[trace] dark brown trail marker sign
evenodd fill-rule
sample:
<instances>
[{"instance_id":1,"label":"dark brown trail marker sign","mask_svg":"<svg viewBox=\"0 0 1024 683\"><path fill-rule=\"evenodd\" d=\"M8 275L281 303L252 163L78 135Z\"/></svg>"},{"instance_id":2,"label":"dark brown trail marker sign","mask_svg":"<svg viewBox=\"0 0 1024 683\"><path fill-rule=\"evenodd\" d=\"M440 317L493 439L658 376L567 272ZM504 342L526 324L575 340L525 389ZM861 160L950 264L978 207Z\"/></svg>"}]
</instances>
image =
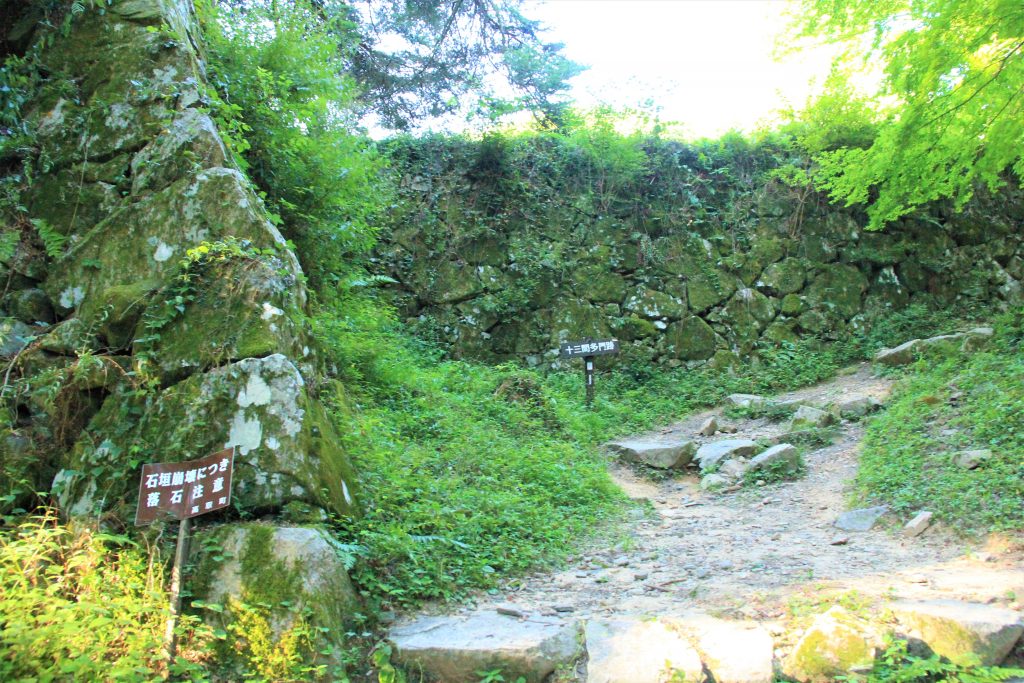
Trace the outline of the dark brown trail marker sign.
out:
<instances>
[{"instance_id":1,"label":"dark brown trail marker sign","mask_svg":"<svg viewBox=\"0 0 1024 683\"><path fill-rule=\"evenodd\" d=\"M234 448L230 448L193 461L143 464L136 517L136 525L145 525L160 520L179 520L179 530L171 583L171 609L165 633L165 645L168 655L168 668L173 664L176 648L176 630L180 609L181 571L187 552L191 518L227 507L230 503L234 456Z\"/></svg>"},{"instance_id":2,"label":"dark brown trail marker sign","mask_svg":"<svg viewBox=\"0 0 1024 683\"><path fill-rule=\"evenodd\" d=\"M595 357L599 355L617 354L620 349L618 340L614 339L573 341L562 343L559 350L562 358L584 357L584 365L586 396L586 404L589 408L593 404L594 389Z\"/></svg>"}]
</instances>

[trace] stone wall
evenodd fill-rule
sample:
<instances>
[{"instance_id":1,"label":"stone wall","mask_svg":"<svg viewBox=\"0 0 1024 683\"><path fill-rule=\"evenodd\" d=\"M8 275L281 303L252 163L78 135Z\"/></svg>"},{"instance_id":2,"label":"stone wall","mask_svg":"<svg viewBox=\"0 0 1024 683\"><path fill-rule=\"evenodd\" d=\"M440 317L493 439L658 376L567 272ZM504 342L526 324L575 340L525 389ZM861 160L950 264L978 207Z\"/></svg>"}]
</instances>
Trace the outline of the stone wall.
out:
<instances>
[{"instance_id":1,"label":"stone wall","mask_svg":"<svg viewBox=\"0 0 1024 683\"><path fill-rule=\"evenodd\" d=\"M650 165L645 175L612 191L600 187L585 164L543 168L538 161L555 142L540 136L480 173L490 142L457 141L392 149L401 198L378 254L382 269L396 281L397 300L409 321L439 338L457 356L557 365L558 343L570 338L615 336L623 342L622 358L647 364L725 363L766 343L775 344L810 335L833 340L885 313L917 302L934 308L986 306L1019 296L1024 275L1024 194L1014 185L995 197L982 192L961 214L938 204L881 232L865 232L865 216L766 179L770 160L741 178L735 168L752 162L746 157L732 160L733 167L695 169L697 151L675 143L659 143L647 148Z\"/></svg>"},{"instance_id":2,"label":"stone wall","mask_svg":"<svg viewBox=\"0 0 1024 683\"><path fill-rule=\"evenodd\" d=\"M66 37L54 32L40 56L43 84L26 111L31 146L20 151L4 146L3 172L12 178L24 168L22 198L25 214L22 239L13 258L4 264L3 326L8 406L14 419L3 441L4 474L11 479L17 463L39 491L53 485L65 511L77 515L112 513L129 520L135 507L140 462L189 460L233 445L237 449L234 504L245 511L277 511L292 500L344 515L356 510L356 486L351 467L316 392L319 374L307 323L307 297L298 261L268 217L249 181L235 166L208 112L200 37L190 0L122 0L101 11L88 9L73 21ZM63 245L48 258L32 225L63 236ZM187 251L201 246L208 252L195 252L188 282L181 279Z\"/></svg>"}]
</instances>

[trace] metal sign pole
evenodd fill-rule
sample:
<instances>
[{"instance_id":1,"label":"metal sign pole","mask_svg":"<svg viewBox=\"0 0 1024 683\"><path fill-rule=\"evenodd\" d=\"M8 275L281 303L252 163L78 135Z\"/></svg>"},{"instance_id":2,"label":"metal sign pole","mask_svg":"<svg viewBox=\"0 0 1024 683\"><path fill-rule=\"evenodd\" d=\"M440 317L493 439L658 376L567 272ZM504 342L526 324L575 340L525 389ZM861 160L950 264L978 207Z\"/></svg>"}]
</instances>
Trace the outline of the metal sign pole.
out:
<instances>
[{"instance_id":1,"label":"metal sign pole","mask_svg":"<svg viewBox=\"0 0 1024 683\"><path fill-rule=\"evenodd\" d=\"M168 657L168 676L176 655L176 632L181 609L181 595L182 571L185 559L188 553L188 547L191 518L180 519L175 557L172 572L170 591L170 614L167 622L165 634L165 645Z\"/></svg>"},{"instance_id":2,"label":"metal sign pole","mask_svg":"<svg viewBox=\"0 0 1024 683\"><path fill-rule=\"evenodd\" d=\"M588 408L592 407L595 389L594 384L594 374L595 356L590 355L584 358L586 396L585 401Z\"/></svg>"}]
</instances>

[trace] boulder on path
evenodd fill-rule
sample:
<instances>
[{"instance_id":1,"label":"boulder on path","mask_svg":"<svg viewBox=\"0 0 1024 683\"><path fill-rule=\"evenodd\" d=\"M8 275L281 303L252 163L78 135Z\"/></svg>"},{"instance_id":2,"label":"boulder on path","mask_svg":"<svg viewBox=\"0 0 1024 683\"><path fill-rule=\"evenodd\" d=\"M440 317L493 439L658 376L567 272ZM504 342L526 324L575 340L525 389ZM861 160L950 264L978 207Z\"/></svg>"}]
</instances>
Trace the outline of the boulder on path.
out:
<instances>
[{"instance_id":1,"label":"boulder on path","mask_svg":"<svg viewBox=\"0 0 1024 683\"><path fill-rule=\"evenodd\" d=\"M699 465L702 472L711 471L718 467L720 463L735 457L746 457L754 454L757 449L757 445L754 441L747 439L726 439L703 445L697 449L694 459Z\"/></svg>"},{"instance_id":2,"label":"boulder on path","mask_svg":"<svg viewBox=\"0 0 1024 683\"><path fill-rule=\"evenodd\" d=\"M758 408L766 405L766 400L763 396L750 394L731 394L726 399L729 405L740 408Z\"/></svg>"},{"instance_id":3,"label":"boulder on path","mask_svg":"<svg viewBox=\"0 0 1024 683\"><path fill-rule=\"evenodd\" d=\"M608 443L607 447L612 451L620 455L624 461L641 463L654 467L664 469L684 467L692 461L698 445L692 440L682 440L670 442L647 439L629 439Z\"/></svg>"},{"instance_id":4,"label":"boulder on path","mask_svg":"<svg viewBox=\"0 0 1024 683\"><path fill-rule=\"evenodd\" d=\"M449 683L469 683L479 681L480 676L475 672L500 669L505 680L513 681L522 676L528 683L540 683L560 666L570 666L578 657L579 626L577 622L567 623L556 618L534 617L526 621L491 613L477 613L467 617L449 616L422 617L411 623L393 628L388 637L394 648L397 662L404 667L421 671L435 679Z\"/></svg>"},{"instance_id":5,"label":"boulder on path","mask_svg":"<svg viewBox=\"0 0 1024 683\"><path fill-rule=\"evenodd\" d=\"M888 506L875 506L877 507L866 508L848 511L840 515L834 523L834 526L845 531L856 531L861 532L870 530L878 520L882 516L888 511Z\"/></svg>"},{"instance_id":6,"label":"boulder on path","mask_svg":"<svg viewBox=\"0 0 1024 683\"><path fill-rule=\"evenodd\" d=\"M796 471L800 466L800 455L796 446L786 443L773 446L754 457L749 464L750 471L754 471L786 466L789 471Z\"/></svg>"},{"instance_id":7,"label":"boulder on path","mask_svg":"<svg viewBox=\"0 0 1024 683\"><path fill-rule=\"evenodd\" d=\"M704 664L718 683L772 683L775 679L773 662L774 652L773 639L764 628L753 622L735 622L703 616L680 619L675 622L679 628L693 635Z\"/></svg>"},{"instance_id":8,"label":"boulder on path","mask_svg":"<svg viewBox=\"0 0 1024 683\"><path fill-rule=\"evenodd\" d=\"M893 348L879 350L874 357L873 362L893 367L912 363L922 346L922 340L918 339L913 339Z\"/></svg>"},{"instance_id":9,"label":"boulder on path","mask_svg":"<svg viewBox=\"0 0 1024 683\"><path fill-rule=\"evenodd\" d=\"M835 606L816 618L812 625L801 637L786 664L786 673L799 681L815 683L831 681L856 669L869 669L884 646L882 635L867 622L854 616L840 606Z\"/></svg>"},{"instance_id":10,"label":"boulder on path","mask_svg":"<svg viewBox=\"0 0 1024 683\"><path fill-rule=\"evenodd\" d=\"M903 535L910 537L916 537L925 531L930 525L933 513L926 511L921 511L903 527Z\"/></svg>"},{"instance_id":11,"label":"boulder on path","mask_svg":"<svg viewBox=\"0 0 1024 683\"><path fill-rule=\"evenodd\" d=\"M840 416L845 419L857 419L862 418L881 407L882 403L873 397L861 397L837 403L836 408Z\"/></svg>"},{"instance_id":12,"label":"boulder on path","mask_svg":"<svg viewBox=\"0 0 1024 683\"><path fill-rule=\"evenodd\" d=\"M721 465L716 474L732 481L737 481L742 479L750 468L750 464L744 459L738 459L725 460Z\"/></svg>"},{"instance_id":13,"label":"boulder on path","mask_svg":"<svg viewBox=\"0 0 1024 683\"><path fill-rule=\"evenodd\" d=\"M985 604L963 602L952 600L935 600L915 602L900 602L893 605L892 610L900 624L910 631L909 635L920 639L935 653L957 663L966 663L977 656L981 664L987 666L997 665L1005 659L1024 632L1021 614L1017 611Z\"/></svg>"},{"instance_id":14,"label":"boulder on path","mask_svg":"<svg viewBox=\"0 0 1024 683\"><path fill-rule=\"evenodd\" d=\"M687 681L698 681L703 679L703 666L699 655L683 634L664 621L621 620L588 621L585 628L585 640L588 659L586 680L590 683L628 683L669 680L674 673L682 673Z\"/></svg>"},{"instance_id":15,"label":"boulder on path","mask_svg":"<svg viewBox=\"0 0 1024 683\"><path fill-rule=\"evenodd\" d=\"M796 411L793 416L791 424L791 429L796 430L825 427L835 423L835 417L829 412L808 406L801 406Z\"/></svg>"},{"instance_id":16,"label":"boulder on path","mask_svg":"<svg viewBox=\"0 0 1024 683\"><path fill-rule=\"evenodd\" d=\"M975 449L971 450L960 451L954 454L952 460L953 464L964 469L976 469L985 461L992 457L993 453L990 449Z\"/></svg>"},{"instance_id":17,"label":"boulder on path","mask_svg":"<svg viewBox=\"0 0 1024 683\"><path fill-rule=\"evenodd\" d=\"M724 475L716 473L712 473L704 476L701 480L700 486L701 490L714 492L725 488L732 484L732 480Z\"/></svg>"},{"instance_id":18,"label":"boulder on path","mask_svg":"<svg viewBox=\"0 0 1024 683\"><path fill-rule=\"evenodd\" d=\"M704 421L698 431L699 435L709 437L714 435L718 429L718 424L716 416L711 416Z\"/></svg>"}]
</instances>

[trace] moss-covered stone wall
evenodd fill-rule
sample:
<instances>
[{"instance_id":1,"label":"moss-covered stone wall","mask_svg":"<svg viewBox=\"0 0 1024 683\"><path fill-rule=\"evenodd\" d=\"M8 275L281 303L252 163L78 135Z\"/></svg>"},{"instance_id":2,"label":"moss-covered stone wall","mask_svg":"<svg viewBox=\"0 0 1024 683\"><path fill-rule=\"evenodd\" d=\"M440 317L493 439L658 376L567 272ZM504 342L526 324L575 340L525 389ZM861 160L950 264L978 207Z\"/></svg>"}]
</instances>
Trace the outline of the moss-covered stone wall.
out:
<instances>
[{"instance_id":1,"label":"moss-covered stone wall","mask_svg":"<svg viewBox=\"0 0 1024 683\"><path fill-rule=\"evenodd\" d=\"M246 177L235 165L210 114L201 40L190 0L120 0L88 7L69 16L66 31L39 28L19 44L30 53L35 82L17 129L0 129L0 179L6 192L4 236L18 239L12 254L0 266L5 286L0 308L4 345L6 423L0 446L4 492L54 489L66 512L81 515L112 513L130 520L136 503L140 463L189 460L226 447L236 447L235 506L247 511L274 511L295 500L341 515L355 511L357 489L352 469L315 390L320 377L307 321L307 295L299 263L274 225ZM31 34L37 18L28 14L23 22Z\"/></svg>"},{"instance_id":2,"label":"moss-covered stone wall","mask_svg":"<svg viewBox=\"0 0 1024 683\"><path fill-rule=\"evenodd\" d=\"M395 290L406 319L447 345L456 356L557 365L557 347L565 339L614 336L622 340L626 360L663 364L725 362L758 348L810 335L832 340L884 313L916 302L934 307L987 307L1019 296L1024 275L1024 194L1013 184L995 196L982 192L960 213L940 203L881 232L865 232L865 217L859 210L833 206L817 194L773 180L772 169L798 162L781 144L752 145L737 140L691 146L663 140L621 137L603 144L556 135L487 137L482 141L436 138L391 141L389 149L401 200L392 213L378 253L381 269L397 281Z\"/></svg>"}]
</instances>

